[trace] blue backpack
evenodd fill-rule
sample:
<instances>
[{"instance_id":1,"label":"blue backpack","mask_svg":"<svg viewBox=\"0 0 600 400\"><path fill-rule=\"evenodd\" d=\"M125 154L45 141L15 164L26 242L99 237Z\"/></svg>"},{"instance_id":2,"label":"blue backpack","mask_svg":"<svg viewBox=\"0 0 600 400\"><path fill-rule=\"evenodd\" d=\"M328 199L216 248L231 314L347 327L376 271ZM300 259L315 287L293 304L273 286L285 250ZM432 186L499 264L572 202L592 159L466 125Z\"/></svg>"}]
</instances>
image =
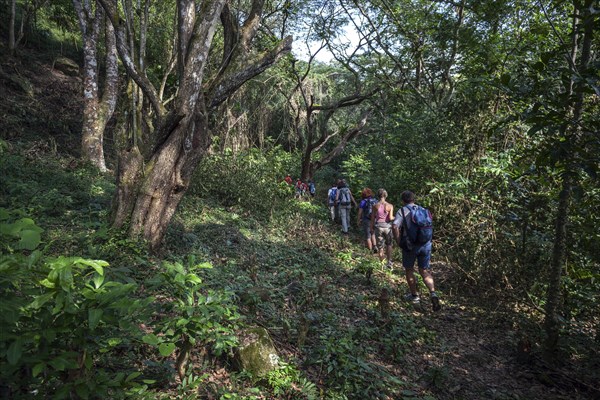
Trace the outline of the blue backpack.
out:
<instances>
[{"instance_id":1,"label":"blue backpack","mask_svg":"<svg viewBox=\"0 0 600 400\"><path fill-rule=\"evenodd\" d=\"M337 187L336 189L335 187L331 189L329 197L329 205L331 206L335 204L335 201L337 193Z\"/></svg>"},{"instance_id":2,"label":"blue backpack","mask_svg":"<svg viewBox=\"0 0 600 400\"><path fill-rule=\"evenodd\" d=\"M363 207L362 205L363 213L363 220L370 220L371 218L373 206L377 203L377 200L373 198L370 198L363 200Z\"/></svg>"},{"instance_id":3,"label":"blue backpack","mask_svg":"<svg viewBox=\"0 0 600 400\"><path fill-rule=\"evenodd\" d=\"M433 231L432 216L429 210L415 205L411 210L409 214L405 215L403 214L404 221L403 226L403 230L406 226L406 219L407 215L410 215L411 223L407 230L407 239L411 242L410 245L422 245L432 240Z\"/></svg>"}]
</instances>

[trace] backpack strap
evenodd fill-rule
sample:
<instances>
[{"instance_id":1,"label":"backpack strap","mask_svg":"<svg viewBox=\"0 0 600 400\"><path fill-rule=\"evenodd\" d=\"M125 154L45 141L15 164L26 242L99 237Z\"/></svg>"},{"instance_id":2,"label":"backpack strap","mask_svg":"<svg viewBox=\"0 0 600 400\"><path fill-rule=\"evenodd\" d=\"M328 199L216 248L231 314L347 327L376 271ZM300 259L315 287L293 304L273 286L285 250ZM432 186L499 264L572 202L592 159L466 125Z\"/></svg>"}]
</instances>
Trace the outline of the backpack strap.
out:
<instances>
[{"instance_id":1,"label":"backpack strap","mask_svg":"<svg viewBox=\"0 0 600 400\"><path fill-rule=\"evenodd\" d=\"M400 210L401 214L403 218L403 223L400 230L400 236L402 236L405 234L407 234L407 221L406 216L404 213L404 206L402 206Z\"/></svg>"}]
</instances>

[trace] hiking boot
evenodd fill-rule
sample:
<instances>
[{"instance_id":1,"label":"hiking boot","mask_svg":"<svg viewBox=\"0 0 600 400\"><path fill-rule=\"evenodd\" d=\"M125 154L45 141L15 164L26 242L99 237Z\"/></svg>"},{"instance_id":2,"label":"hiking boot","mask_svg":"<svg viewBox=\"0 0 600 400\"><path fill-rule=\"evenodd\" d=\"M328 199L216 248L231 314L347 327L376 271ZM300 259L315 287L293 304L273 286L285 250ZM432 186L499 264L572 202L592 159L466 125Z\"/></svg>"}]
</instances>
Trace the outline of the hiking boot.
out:
<instances>
[{"instance_id":1,"label":"hiking boot","mask_svg":"<svg viewBox=\"0 0 600 400\"><path fill-rule=\"evenodd\" d=\"M432 306L432 310L435 312L439 311L441 308L441 306L439 298L437 295L438 294L432 294L431 297Z\"/></svg>"},{"instance_id":2,"label":"hiking boot","mask_svg":"<svg viewBox=\"0 0 600 400\"><path fill-rule=\"evenodd\" d=\"M419 295L416 294L414 295L410 293L409 293L404 296L404 298L405 300L413 303L414 304L418 304L420 303L420 299Z\"/></svg>"},{"instance_id":3,"label":"hiking boot","mask_svg":"<svg viewBox=\"0 0 600 400\"><path fill-rule=\"evenodd\" d=\"M388 261L386 265L386 268L390 270L390 272L393 272L393 263L390 261Z\"/></svg>"}]
</instances>

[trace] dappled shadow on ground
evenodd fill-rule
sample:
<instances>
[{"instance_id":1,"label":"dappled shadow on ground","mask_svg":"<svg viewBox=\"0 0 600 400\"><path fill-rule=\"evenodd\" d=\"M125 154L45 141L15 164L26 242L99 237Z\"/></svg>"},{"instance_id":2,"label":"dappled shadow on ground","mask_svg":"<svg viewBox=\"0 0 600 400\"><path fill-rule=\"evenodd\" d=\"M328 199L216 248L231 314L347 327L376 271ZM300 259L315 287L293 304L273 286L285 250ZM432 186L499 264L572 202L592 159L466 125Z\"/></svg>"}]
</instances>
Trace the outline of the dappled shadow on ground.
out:
<instances>
[{"instance_id":1,"label":"dappled shadow on ground","mask_svg":"<svg viewBox=\"0 0 600 400\"><path fill-rule=\"evenodd\" d=\"M441 399L504 399L591 398L596 394L584 378L574 382L564 370L545 369L533 358L519 362L516 349L519 338L513 322L517 319L506 308L482 303L476 299L459 297L449 276L454 272L448 264L434 262L434 272L444 303L442 311L434 314L426 300L419 310L401 300L407 287L402 273L383 271L376 259L361 247L358 235L341 236L338 227L322 221L307 220L284 226L265 228L248 221L240 221L226 213L220 217L180 226L170 239L187 247L184 252L195 252L211 260L215 267L205 275L206 283L217 288L226 288L236 293L241 309L249 324L261 325L269 330L284 358L302 367L309 378L320 386L352 398L406 398L430 396ZM389 293L389 309L382 315L381 297L383 288ZM368 280L364 272L373 268L372 278Z\"/></svg>"},{"instance_id":2,"label":"dappled shadow on ground","mask_svg":"<svg viewBox=\"0 0 600 400\"><path fill-rule=\"evenodd\" d=\"M441 313L422 315L421 322L427 329L436 333L436 343L419 345L408 357L415 366L422 383L431 389L439 399L577 399L600 398L600 392L593 382L597 382L597 372L587 371L582 360L563 359L560 366L551 366L543 362L539 356L539 344L519 330L519 321L530 317L512 309L510 302L498 299L486 299L482 297L462 297L451 290L453 269L449 264L436 263L433 269L437 271L438 289L445 293L445 305ZM588 338L591 352L598 354L598 346Z\"/></svg>"},{"instance_id":3,"label":"dappled shadow on ground","mask_svg":"<svg viewBox=\"0 0 600 400\"><path fill-rule=\"evenodd\" d=\"M375 271L370 283L363 272L366 253L351 239L334 233L335 228L321 221L306 221L302 224L264 229L229 220L227 214L216 220L197 223L172 233L171 240L184 241L192 237L197 241L188 250L199 252L212 261L214 268L203 276L209 286L228 289L235 292L248 323L264 326L268 329L285 359L303 367L308 377L314 382L330 391L346 394L350 398L374 398L378 395L396 397L404 390L409 392L417 387L410 383L410 377L398 365L404 350L401 344L419 337L418 328L393 305L390 312L395 318L382 318L378 305L378 299L384 286L390 292L395 292L394 283L387 280L387 275L379 269ZM371 266L378 265L374 258L368 257Z\"/></svg>"}]
</instances>

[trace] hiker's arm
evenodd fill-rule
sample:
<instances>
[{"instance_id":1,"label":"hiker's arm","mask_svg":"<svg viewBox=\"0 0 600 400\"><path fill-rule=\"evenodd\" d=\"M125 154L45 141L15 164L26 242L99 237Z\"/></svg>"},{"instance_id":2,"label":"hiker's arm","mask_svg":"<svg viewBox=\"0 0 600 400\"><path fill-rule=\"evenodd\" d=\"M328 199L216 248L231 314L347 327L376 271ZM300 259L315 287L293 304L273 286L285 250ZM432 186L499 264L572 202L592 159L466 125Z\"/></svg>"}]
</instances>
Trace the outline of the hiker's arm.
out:
<instances>
[{"instance_id":1,"label":"hiker's arm","mask_svg":"<svg viewBox=\"0 0 600 400\"><path fill-rule=\"evenodd\" d=\"M397 243L398 241L399 243L400 233L400 225L402 224L402 220L400 215L401 211L400 209L397 214L393 222L392 226L394 237Z\"/></svg>"},{"instance_id":2,"label":"hiker's arm","mask_svg":"<svg viewBox=\"0 0 600 400\"><path fill-rule=\"evenodd\" d=\"M376 213L377 213L376 209L376 205L374 205L372 206L371 219L371 224L370 222L371 231L374 231L375 219Z\"/></svg>"},{"instance_id":3,"label":"hiker's arm","mask_svg":"<svg viewBox=\"0 0 600 400\"><path fill-rule=\"evenodd\" d=\"M355 207L357 207L357 203L354 198L351 192L350 191L350 195L352 202L353 202Z\"/></svg>"},{"instance_id":4,"label":"hiker's arm","mask_svg":"<svg viewBox=\"0 0 600 400\"><path fill-rule=\"evenodd\" d=\"M390 204L390 210L388 216L389 214L389 218L391 222L392 221L394 217L394 209L393 205Z\"/></svg>"},{"instance_id":5,"label":"hiker's arm","mask_svg":"<svg viewBox=\"0 0 600 400\"><path fill-rule=\"evenodd\" d=\"M357 220L357 225L360 227L363 211L363 209L361 208L358 209Z\"/></svg>"}]
</instances>

